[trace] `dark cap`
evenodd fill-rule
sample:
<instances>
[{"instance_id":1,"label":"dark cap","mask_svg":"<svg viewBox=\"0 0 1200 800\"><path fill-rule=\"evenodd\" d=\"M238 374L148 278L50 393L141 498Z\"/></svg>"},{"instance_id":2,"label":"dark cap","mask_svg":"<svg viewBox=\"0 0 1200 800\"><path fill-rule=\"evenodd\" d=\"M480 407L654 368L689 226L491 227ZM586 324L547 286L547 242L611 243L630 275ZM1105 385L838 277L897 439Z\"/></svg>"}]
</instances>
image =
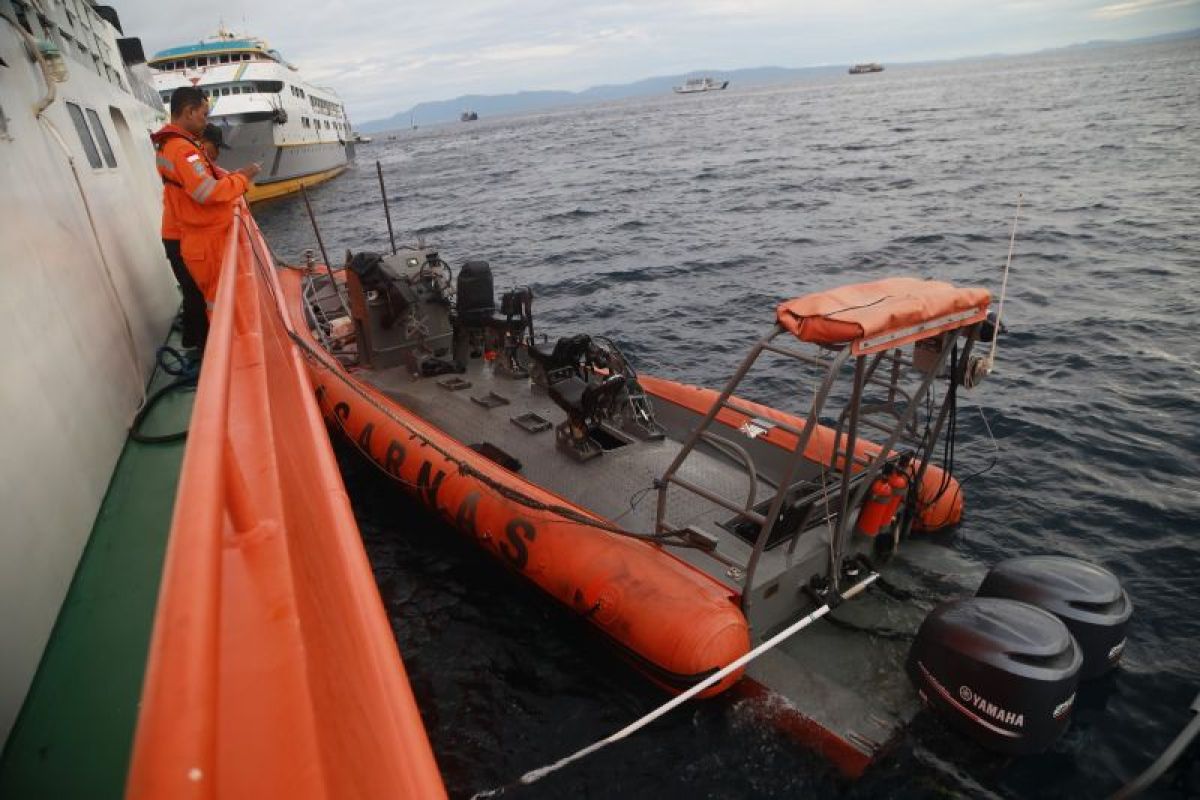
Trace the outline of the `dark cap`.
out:
<instances>
[{"instance_id":1,"label":"dark cap","mask_svg":"<svg viewBox=\"0 0 1200 800\"><path fill-rule=\"evenodd\" d=\"M224 142L222 129L217 126L210 123L205 128L200 138L214 144L218 150L228 150L229 148Z\"/></svg>"}]
</instances>

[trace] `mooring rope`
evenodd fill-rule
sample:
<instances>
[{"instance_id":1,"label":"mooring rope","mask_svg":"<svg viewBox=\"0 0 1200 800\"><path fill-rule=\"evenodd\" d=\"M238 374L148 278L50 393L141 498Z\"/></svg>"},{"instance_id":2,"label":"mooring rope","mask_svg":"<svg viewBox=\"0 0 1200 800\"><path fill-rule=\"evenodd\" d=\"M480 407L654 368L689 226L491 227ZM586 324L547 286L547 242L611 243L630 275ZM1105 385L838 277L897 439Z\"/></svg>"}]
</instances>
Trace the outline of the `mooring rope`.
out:
<instances>
[{"instance_id":1,"label":"mooring rope","mask_svg":"<svg viewBox=\"0 0 1200 800\"><path fill-rule=\"evenodd\" d=\"M830 604L825 604L699 683L651 712L606 738L598 741L552 764L527 772L516 781L507 785L475 793L470 800L499 796L510 789L531 784L556 771L636 732L694 697L805 628L830 612ZM841 595L842 599L852 598L863 591L879 578L879 573L872 572Z\"/></svg>"}]
</instances>

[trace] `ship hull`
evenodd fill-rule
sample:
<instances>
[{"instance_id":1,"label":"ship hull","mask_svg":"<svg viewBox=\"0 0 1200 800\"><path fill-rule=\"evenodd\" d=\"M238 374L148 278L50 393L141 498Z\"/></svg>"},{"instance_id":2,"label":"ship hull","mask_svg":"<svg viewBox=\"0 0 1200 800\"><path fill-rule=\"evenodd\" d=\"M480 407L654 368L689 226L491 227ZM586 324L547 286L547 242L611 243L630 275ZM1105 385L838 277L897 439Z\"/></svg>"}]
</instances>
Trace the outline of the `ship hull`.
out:
<instances>
[{"instance_id":1,"label":"ship hull","mask_svg":"<svg viewBox=\"0 0 1200 800\"><path fill-rule=\"evenodd\" d=\"M40 663L122 450L179 299L160 240L162 186L145 132L162 124L151 90L117 59L117 30L86 4L72 27L97 59L78 60L78 49L62 57L68 72L51 92L15 26L0 25L0 144L0 236L10 268L0 302L6 320L4 370L8 389L0 395L0 438L4 443L0 506L4 511L4 531L0 538L0 633L0 743L6 739ZM58 3L49 13L67 26L64 7Z\"/></svg>"},{"instance_id":2,"label":"ship hull","mask_svg":"<svg viewBox=\"0 0 1200 800\"><path fill-rule=\"evenodd\" d=\"M291 144L277 144L275 140L275 122L271 119L249 119L234 117L213 117L212 121L221 127L229 149L222 152L219 161L221 167L232 171L252 163L257 163L263 168L249 194L249 201L255 202L296 192L303 185L310 186L335 177L347 168L354 155L353 142L332 141Z\"/></svg>"}]
</instances>

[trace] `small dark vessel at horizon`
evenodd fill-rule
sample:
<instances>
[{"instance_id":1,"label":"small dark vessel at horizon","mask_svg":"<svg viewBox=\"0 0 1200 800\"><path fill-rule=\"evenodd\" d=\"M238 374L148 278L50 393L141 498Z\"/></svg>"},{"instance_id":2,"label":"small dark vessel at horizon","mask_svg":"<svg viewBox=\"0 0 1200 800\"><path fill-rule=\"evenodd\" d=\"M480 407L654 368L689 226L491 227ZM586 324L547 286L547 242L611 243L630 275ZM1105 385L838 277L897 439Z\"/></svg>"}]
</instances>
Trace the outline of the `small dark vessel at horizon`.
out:
<instances>
[{"instance_id":1,"label":"small dark vessel at horizon","mask_svg":"<svg viewBox=\"0 0 1200 800\"><path fill-rule=\"evenodd\" d=\"M463 112L460 116L460 122L478 121L478 114L472 110L468 110Z\"/></svg>"},{"instance_id":2,"label":"small dark vessel at horizon","mask_svg":"<svg viewBox=\"0 0 1200 800\"><path fill-rule=\"evenodd\" d=\"M882 64L875 62L870 63L862 63L851 66L848 71L849 75L870 73L881 72L885 69Z\"/></svg>"}]
</instances>

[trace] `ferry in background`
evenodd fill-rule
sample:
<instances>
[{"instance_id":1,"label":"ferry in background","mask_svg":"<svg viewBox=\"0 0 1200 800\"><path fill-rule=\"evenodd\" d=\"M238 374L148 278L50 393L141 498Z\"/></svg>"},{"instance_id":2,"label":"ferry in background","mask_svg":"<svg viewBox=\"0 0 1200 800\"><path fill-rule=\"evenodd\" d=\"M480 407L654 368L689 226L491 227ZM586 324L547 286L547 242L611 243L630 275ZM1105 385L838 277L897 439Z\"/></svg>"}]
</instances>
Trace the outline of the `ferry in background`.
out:
<instances>
[{"instance_id":1,"label":"ferry in background","mask_svg":"<svg viewBox=\"0 0 1200 800\"><path fill-rule=\"evenodd\" d=\"M335 177L347 168L354 157L355 139L346 110L334 90L312 85L300 76L297 69L261 39L233 34L223 29L211 38L161 51L149 61L162 102L168 105L174 89L194 84L205 91L211 102L210 121L222 128L228 150L222 152L218 164L231 171L256 161L263 169L248 196L251 202L282 196Z\"/></svg>"},{"instance_id":2,"label":"ferry in background","mask_svg":"<svg viewBox=\"0 0 1200 800\"><path fill-rule=\"evenodd\" d=\"M729 84L728 80L720 81L707 76L700 78L694 78L686 80L684 84L680 86L673 87L674 92L682 94L703 92L720 90L724 90Z\"/></svg>"},{"instance_id":3,"label":"ferry in background","mask_svg":"<svg viewBox=\"0 0 1200 800\"><path fill-rule=\"evenodd\" d=\"M850 67L848 71L849 75L882 72L884 68L881 63L874 62L857 64Z\"/></svg>"}]
</instances>

